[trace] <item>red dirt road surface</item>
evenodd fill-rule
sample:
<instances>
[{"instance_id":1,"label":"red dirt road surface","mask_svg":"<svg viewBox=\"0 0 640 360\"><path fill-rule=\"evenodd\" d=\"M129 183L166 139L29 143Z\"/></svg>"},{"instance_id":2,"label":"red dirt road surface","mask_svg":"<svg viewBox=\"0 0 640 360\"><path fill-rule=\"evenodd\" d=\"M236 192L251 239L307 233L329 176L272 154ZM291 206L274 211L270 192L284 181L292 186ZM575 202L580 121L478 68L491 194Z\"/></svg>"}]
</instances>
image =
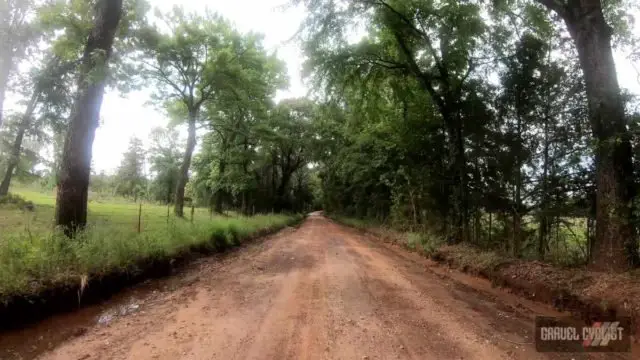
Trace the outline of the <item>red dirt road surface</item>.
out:
<instances>
[{"instance_id":1,"label":"red dirt road surface","mask_svg":"<svg viewBox=\"0 0 640 360\"><path fill-rule=\"evenodd\" d=\"M286 230L225 256L202 259L164 283L160 290L148 291L133 304L117 306L117 311L103 313L99 321L91 314L91 325L75 328L66 315L0 339L0 357L31 358L64 360L89 359L293 359L488 359L584 359L631 358L639 355L593 355L536 353L532 340L534 315L559 315L550 308L521 299L502 290L492 288L488 282L441 268L418 256L367 237L313 213L299 228ZM140 295L131 289L123 297Z\"/></svg>"}]
</instances>

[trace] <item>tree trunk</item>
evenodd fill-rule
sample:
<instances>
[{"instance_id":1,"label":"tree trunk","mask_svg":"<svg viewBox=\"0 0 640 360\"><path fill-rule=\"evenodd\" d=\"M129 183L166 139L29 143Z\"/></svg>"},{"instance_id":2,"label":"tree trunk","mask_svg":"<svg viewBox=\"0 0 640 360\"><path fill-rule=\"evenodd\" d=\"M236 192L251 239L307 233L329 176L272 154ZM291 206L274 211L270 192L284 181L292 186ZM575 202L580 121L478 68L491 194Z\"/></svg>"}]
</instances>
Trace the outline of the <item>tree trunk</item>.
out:
<instances>
[{"instance_id":1,"label":"tree trunk","mask_svg":"<svg viewBox=\"0 0 640 360\"><path fill-rule=\"evenodd\" d=\"M493 243L492 242L492 214L493 213L489 212L489 244Z\"/></svg>"},{"instance_id":2,"label":"tree trunk","mask_svg":"<svg viewBox=\"0 0 640 360\"><path fill-rule=\"evenodd\" d=\"M448 243L453 244L466 241L468 237L468 212L467 195L466 172L466 160L464 152L464 140L462 128L462 122L458 115L448 116L446 122L449 140L449 156L448 169L449 179L452 183L451 199L449 203L450 207L450 215L452 228L449 236Z\"/></svg>"},{"instance_id":3,"label":"tree trunk","mask_svg":"<svg viewBox=\"0 0 640 360\"><path fill-rule=\"evenodd\" d=\"M94 79L95 73L105 73L109 58L111 53L115 35L122 13L122 0L100 0L96 6L96 10L94 27L88 37L83 56L77 94L66 137L58 185L55 218L56 225L62 227L67 235L71 236L79 229L86 225L88 192L93 141L95 136L95 131L99 124L100 110L104 93L105 83L105 78Z\"/></svg>"},{"instance_id":4,"label":"tree trunk","mask_svg":"<svg viewBox=\"0 0 640 360\"><path fill-rule=\"evenodd\" d=\"M282 168L282 177L281 182L277 188L276 193L276 210L279 212L287 208L289 204L289 200L286 193L287 188L293 173L288 169Z\"/></svg>"},{"instance_id":5,"label":"tree trunk","mask_svg":"<svg viewBox=\"0 0 640 360\"><path fill-rule=\"evenodd\" d=\"M185 154L184 155L176 187L175 200L174 214L179 217L183 217L183 213L185 189L188 179L188 174L191 163L193 153L196 143L196 128L197 110L192 110L189 112L188 127L188 135Z\"/></svg>"},{"instance_id":6,"label":"tree trunk","mask_svg":"<svg viewBox=\"0 0 640 360\"><path fill-rule=\"evenodd\" d=\"M217 213L222 214L223 201L223 197L224 193L222 189L218 188L216 191L215 196L215 206L214 211ZM222 177L224 176L226 169L226 162L224 158L221 158L219 162L219 176Z\"/></svg>"},{"instance_id":7,"label":"tree trunk","mask_svg":"<svg viewBox=\"0 0 640 360\"><path fill-rule=\"evenodd\" d=\"M546 102L544 120L544 126L543 130L544 134L543 141L543 169L541 189L541 197L539 221L538 256L539 260L544 260L548 248L549 228L549 221L548 217L549 207L549 196L548 185L550 161L550 121L552 120L549 114L550 110L549 105L551 102L549 92L546 93Z\"/></svg>"},{"instance_id":8,"label":"tree trunk","mask_svg":"<svg viewBox=\"0 0 640 360\"><path fill-rule=\"evenodd\" d=\"M0 57L0 128L2 127L4 118L4 104L9 77L11 71L12 63L13 51L8 51L7 53Z\"/></svg>"},{"instance_id":9,"label":"tree trunk","mask_svg":"<svg viewBox=\"0 0 640 360\"><path fill-rule=\"evenodd\" d=\"M173 188L174 188L171 183L173 182L170 182L169 185L166 190L167 190L166 197L166 203L168 206L171 202L171 197L173 192Z\"/></svg>"},{"instance_id":10,"label":"tree trunk","mask_svg":"<svg viewBox=\"0 0 640 360\"><path fill-rule=\"evenodd\" d=\"M632 203L634 196L634 186L630 135L626 127L625 115L611 47L611 29L605 21L600 0L579 0L570 2L570 6L560 9L560 14L564 19L576 45L584 75L589 106L589 114L594 138L597 140L595 159L597 192L596 199L596 237L590 262L592 269L610 271L623 271L638 265L638 244L632 222Z\"/></svg>"},{"instance_id":11,"label":"tree trunk","mask_svg":"<svg viewBox=\"0 0 640 360\"><path fill-rule=\"evenodd\" d=\"M521 240L522 216L521 212L522 202L522 198L521 194L522 190L522 150L523 146L522 131L522 114L520 114L522 108L520 104L516 104L518 113L517 118L517 124L516 128L517 134L516 165L515 193L514 205L513 222L512 247L511 251L514 257L519 257Z\"/></svg>"},{"instance_id":12,"label":"tree trunk","mask_svg":"<svg viewBox=\"0 0 640 360\"><path fill-rule=\"evenodd\" d=\"M0 185L0 196L7 195L10 185L13 173L19 162L22 146L23 139L27 129L29 128L31 120L39 99L40 95L39 89L35 89L25 112L21 120L16 138L11 150L11 155L8 163L6 172L2 182Z\"/></svg>"}]
</instances>

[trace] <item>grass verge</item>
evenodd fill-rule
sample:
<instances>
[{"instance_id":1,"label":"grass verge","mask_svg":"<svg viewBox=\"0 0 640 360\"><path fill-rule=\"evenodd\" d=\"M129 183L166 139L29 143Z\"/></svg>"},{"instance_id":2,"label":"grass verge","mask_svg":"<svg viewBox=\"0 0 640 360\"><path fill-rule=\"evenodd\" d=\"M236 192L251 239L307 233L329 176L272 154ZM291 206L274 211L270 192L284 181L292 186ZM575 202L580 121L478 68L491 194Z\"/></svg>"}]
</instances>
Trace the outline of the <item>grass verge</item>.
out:
<instances>
[{"instance_id":1,"label":"grass verge","mask_svg":"<svg viewBox=\"0 0 640 360\"><path fill-rule=\"evenodd\" d=\"M12 233L4 236L0 244L0 328L14 328L46 317L57 312L73 310L79 306L94 303L110 296L125 287L147 279L171 274L173 269L199 256L225 251L251 239L269 234L302 221L305 216L295 215L272 214L229 218L218 217L212 220L191 223L185 220L177 221L139 233L129 228L106 224L90 226L75 239L69 239L59 232L34 235L26 231Z\"/></svg>"},{"instance_id":2,"label":"grass verge","mask_svg":"<svg viewBox=\"0 0 640 360\"><path fill-rule=\"evenodd\" d=\"M128 229L115 226L94 226L89 228L79 236L72 240L57 232L34 236L26 232L18 232L5 236L0 246L0 302L6 303L10 298L18 296L34 296L48 288L78 283L83 279L98 278L111 273L137 273L146 264L182 256L190 252L218 252L237 245L249 237L279 229L299 221L301 216L277 215L258 215L253 217L217 218L209 222L191 223L184 221L177 221L164 227L139 233Z\"/></svg>"}]
</instances>

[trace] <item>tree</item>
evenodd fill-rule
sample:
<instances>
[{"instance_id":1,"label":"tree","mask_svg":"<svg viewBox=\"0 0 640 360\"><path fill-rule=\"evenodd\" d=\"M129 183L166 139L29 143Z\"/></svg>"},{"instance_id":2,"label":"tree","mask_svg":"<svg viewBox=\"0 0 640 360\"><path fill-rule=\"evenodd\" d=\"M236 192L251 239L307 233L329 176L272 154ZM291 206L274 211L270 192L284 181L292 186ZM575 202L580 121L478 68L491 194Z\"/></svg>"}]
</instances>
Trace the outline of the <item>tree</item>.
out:
<instances>
[{"instance_id":1,"label":"tree","mask_svg":"<svg viewBox=\"0 0 640 360\"><path fill-rule=\"evenodd\" d=\"M511 208L513 218L511 242L511 251L513 256L519 256L521 248L522 236L522 219L528 210L523 201L526 194L526 180L525 167L531 167L533 159L531 137L527 135L537 119L536 112L539 99L539 89L543 88L536 73L543 72L542 65L545 54L545 43L530 34L524 34L517 45L515 56L507 58L505 62L506 70L502 77L503 94L499 100L500 105L499 116L504 117L507 129L505 142L512 157L508 161L510 168L505 169L510 175L508 181L514 188L513 204Z\"/></svg>"},{"instance_id":2,"label":"tree","mask_svg":"<svg viewBox=\"0 0 640 360\"><path fill-rule=\"evenodd\" d=\"M35 38L37 24L32 19L35 11L38 6L37 1L27 0L5 0L0 5L0 46L3 50L0 54L0 127L2 127L3 121L3 114L5 97L11 74L15 69L17 64L26 54L26 50Z\"/></svg>"},{"instance_id":3,"label":"tree","mask_svg":"<svg viewBox=\"0 0 640 360\"><path fill-rule=\"evenodd\" d=\"M256 190L257 183L251 172L251 168L255 161L256 151L252 148L258 145L262 134L257 130L268 121L273 105L272 98L277 90L286 84L285 65L274 55L268 55L259 44L260 36L250 35L244 39L256 44L251 50L244 53L241 59L243 69L236 73L238 85L221 90L215 100L207 102L205 117L208 121L208 126L211 132L205 136L202 147L203 154L196 160L197 180L202 191L211 195L210 204L212 210L221 214L224 202L234 196L245 198L245 207L241 210L248 211L250 193Z\"/></svg>"},{"instance_id":4,"label":"tree","mask_svg":"<svg viewBox=\"0 0 640 360\"><path fill-rule=\"evenodd\" d=\"M377 218L407 230L428 230L453 241L464 241L521 256L579 263L585 260L592 237L588 226L576 232L576 216L593 223L589 202L594 190L593 153L588 135L594 124L587 121L586 80L576 64L577 51L560 36L565 28L534 1L521 3L522 7L506 7L498 1L493 3L444 0L429 2L384 0L348 2L303 1L310 13L301 35L308 60L306 66L319 98L325 102L316 135L322 146L317 159L325 209L357 216ZM365 32L361 39L349 38L349 28L356 25ZM570 245L564 257L549 245Z\"/></svg>"},{"instance_id":5,"label":"tree","mask_svg":"<svg viewBox=\"0 0 640 360\"><path fill-rule=\"evenodd\" d=\"M77 93L74 107L72 111L66 136L57 193L55 221L57 226L61 226L67 235L71 236L86 225L87 216L88 190L93 141L99 121L99 117L105 86L105 77L108 70L108 63L119 22L122 15L122 0L99 0L96 6L94 26L86 41L77 87Z\"/></svg>"},{"instance_id":6,"label":"tree","mask_svg":"<svg viewBox=\"0 0 640 360\"><path fill-rule=\"evenodd\" d=\"M172 203L175 190L178 181L181 161L183 156L180 150L185 147L179 140L178 132L175 130L160 128L154 128L151 132L150 136L151 144L149 153L150 155L149 160L152 179L151 186L151 194L153 199L157 201L162 201L168 204Z\"/></svg>"},{"instance_id":7,"label":"tree","mask_svg":"<svg viewBox=\"0 0 640 360\"><path fill-rule=\"evenodd\" d=\"M464 124L462 110L465 106L469 76L475 68L476 58L487 28L482 20L480 5L473 3L463 3L455 0L434 2L367 0L350 2L347 7L339 7L334 1L305 1L310 11L310 25L305 40L311 60L308 65L326 78L345 80L345 70L357 76L384 72L408 75L417 81L422 91L429 95L441 116L446 136L448 158L445 163L447 179L443 187L448 203L443 206L449 210L449 242L464 241L468 236L468 217L469 213ZM344 30L354 18L363 13L369 13L367 27L369 35L358 44L345 44ZM327 44L336 44L336 49L328 48Z\"/></svg>"},{"instance_id":8,"label":"tree","mask_svg":"<svg viewBox=\"0 0 640 360\"><path fill-rule=\"evenodd\" d=\"M591 263L592 267L599 270L622 271L640 264L638 249L638 242L632 223L632 204L635 193L632 160L632 151L624 108L617 77L611 42L613 30L604 17L601 0L558 1L554 0L535 0L560 16L564 21L575 44L584 76L589 107L589 116L595 141L596 193L596 240L593 245Z\"/></svg>"},{"instance_id":9,"label":"tree","mask_svg":"<svg viewBox=\"0 0 640 360\"><path fill-rule=\"evenodd\" d=\"M307 99L288 99L280 102L274 110L268 124L268 132L264 144L266 153L270 158L273 168L279 175L279 181L273 182L275 199L274 207L276 211L292 208L290 189L291 181L295 174L310 162L310 152L314 138L314 130L313 126L315 114L315 104Z\"/></svg>"},{"instance_id":10,"label":"tree","mask_svg":"<svg viewBox=\"0 0 640 360\"><path fill-rule=\"evenodd\" d=\"M127 197L132 197L136 201L137 201L142 189L144 189L146 182L146 178L144 174L145 153L142 141L136 137L132 137L130 140L128 150L123 154L123 158L116 174L116 194Z\"/></svg>"},{"instance_id":11,"label":"tree","mask_svg":"<svg viewBox=\"0 0 640 360\"><path fill-rule=\"evenodd\" d=\"M62 62L59 58L51 56L43 61L43 65L39 68L32 69L30 84L30 94L27 98L24 112L21 116L10 152L4 177L0 185L0 197L8 193L13 174L20 161L24 137L30 132L38 134L43 138L42 129L46 123L55 127L60 120L57 115L63 112L67 105L66 97L70 80L70 70L76 66L68 62Z\"/></svg>"},{"instance_id":12,"label":"tree","mask_svg":"<svg viewBox=\"0 0 640 360\"><path fill-rule=\"evenodd\" d=\"M236 209L246 214L270 211L291 211L304 209L311 204L311 176L305 167L312 161L315 139L315 123L318 114L316 104L308 99L292 99L284 100L274 107L262 105L247 100L257 98L250 96L246 98L229 98L224 101L216 101L216 111L208 107L208 114L219 114L210 118L213 130L204 137L201 150L194 162L195 176L193 184L201 200L206 201L213 211L221 213L225 209Z\"/></svg>"},{"instance_id":13,"label":"tree","mask_svg":"<svg viewBox=\"0 0 640 360\"><path fill-rule=\"evenodd\" d=\"M173 117L181 120L186 119L188 134L186 146L176 187L174 212L178 217L183 217L184 195L185 187L188 181L191 162L196 143L196 130L203 104L216 96L218 91L233 82L233 67L247 50L241 38L220 16L208 12L203 16L196 14L185 14L181 8L175 7L172 13L161 16L170 31L166 34L155 28L146 29L140 36L140 46L144 54L142 58L144 74L158 85L157 92L154 97L167 106Z\"/></svg>"}]
</instances>

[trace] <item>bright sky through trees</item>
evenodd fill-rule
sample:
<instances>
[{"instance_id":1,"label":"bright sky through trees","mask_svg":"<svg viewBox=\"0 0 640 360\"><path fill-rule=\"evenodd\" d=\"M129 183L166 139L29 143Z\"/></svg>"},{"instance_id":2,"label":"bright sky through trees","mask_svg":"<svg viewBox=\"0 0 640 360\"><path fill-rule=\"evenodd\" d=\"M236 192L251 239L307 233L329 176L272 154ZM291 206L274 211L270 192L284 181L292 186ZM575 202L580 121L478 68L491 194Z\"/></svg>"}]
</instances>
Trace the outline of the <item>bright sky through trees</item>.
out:
<instances>
[{"instance_id":1,"label":"bright sky through trees","mask_svg":"<svg viewBox=\"0 0 640 360\"><path fill-rule=\"evenodd\" d=\"M268 50L277 51L278 57L287 63L290 85L289 90L278 94L278 98L304 96L307 90L300 79L300 68L302 64L302 57L296 43L288 40L295 35L304 16L304 10L294 8L282 9L282 5L286 4L286 0L267 0L263 1L245 0L230 1L164 0L156 0L151 4L164 12L169 10L175 5L182 5L187 11L200 9L205 5L232 21L241 32L255 31L265 35L264 43ZM102 108L103 123L96 133L93 161L95 171L113 172L120 162L131 136L138 136L148 147L148 135L153 126L166 126L168 119L162 112L144 104L149 100L147 91L132 92L123 96L113 91L106 95Z\"/></svg>"},{"instance_id":2,"label":"bright sky through trees","mask_svg":"<svg viewBox=\"0 0 640 360\"><path fill-rule=\"evenodd\" d=\"M151 4L165 12L175 5L181 5L187 10L197 10L206 6L233 22L241 32L254 31L265 34L265 44L269 50L277 51L279 57L287 63L290 83L289 90L278 94L278 98L305 96L307 89L301 79L300 72L303 59L298 45L293 41L287 41L294 36L305 16L304 9L285 7L287 0L264 0L260 1L250 0L220 1L194 0L155 0ZM167 118L162 112L144 104L149 100L147 91L130 92L123 97L115 91L109 92L105 97L102 109L103 122L96 134L93 159L94 171L102 171L113 172L119 165L122 155L126 150L130 137L137 136L148 146L148 134L153 127L167 125ZM616 57L618 75L621 87L629 89L634 93L640 94L640 87L638 75L624 54L617 52ZM640 37L640 26L636 26L635 33Z\"/></svg>"}]
</instances>

